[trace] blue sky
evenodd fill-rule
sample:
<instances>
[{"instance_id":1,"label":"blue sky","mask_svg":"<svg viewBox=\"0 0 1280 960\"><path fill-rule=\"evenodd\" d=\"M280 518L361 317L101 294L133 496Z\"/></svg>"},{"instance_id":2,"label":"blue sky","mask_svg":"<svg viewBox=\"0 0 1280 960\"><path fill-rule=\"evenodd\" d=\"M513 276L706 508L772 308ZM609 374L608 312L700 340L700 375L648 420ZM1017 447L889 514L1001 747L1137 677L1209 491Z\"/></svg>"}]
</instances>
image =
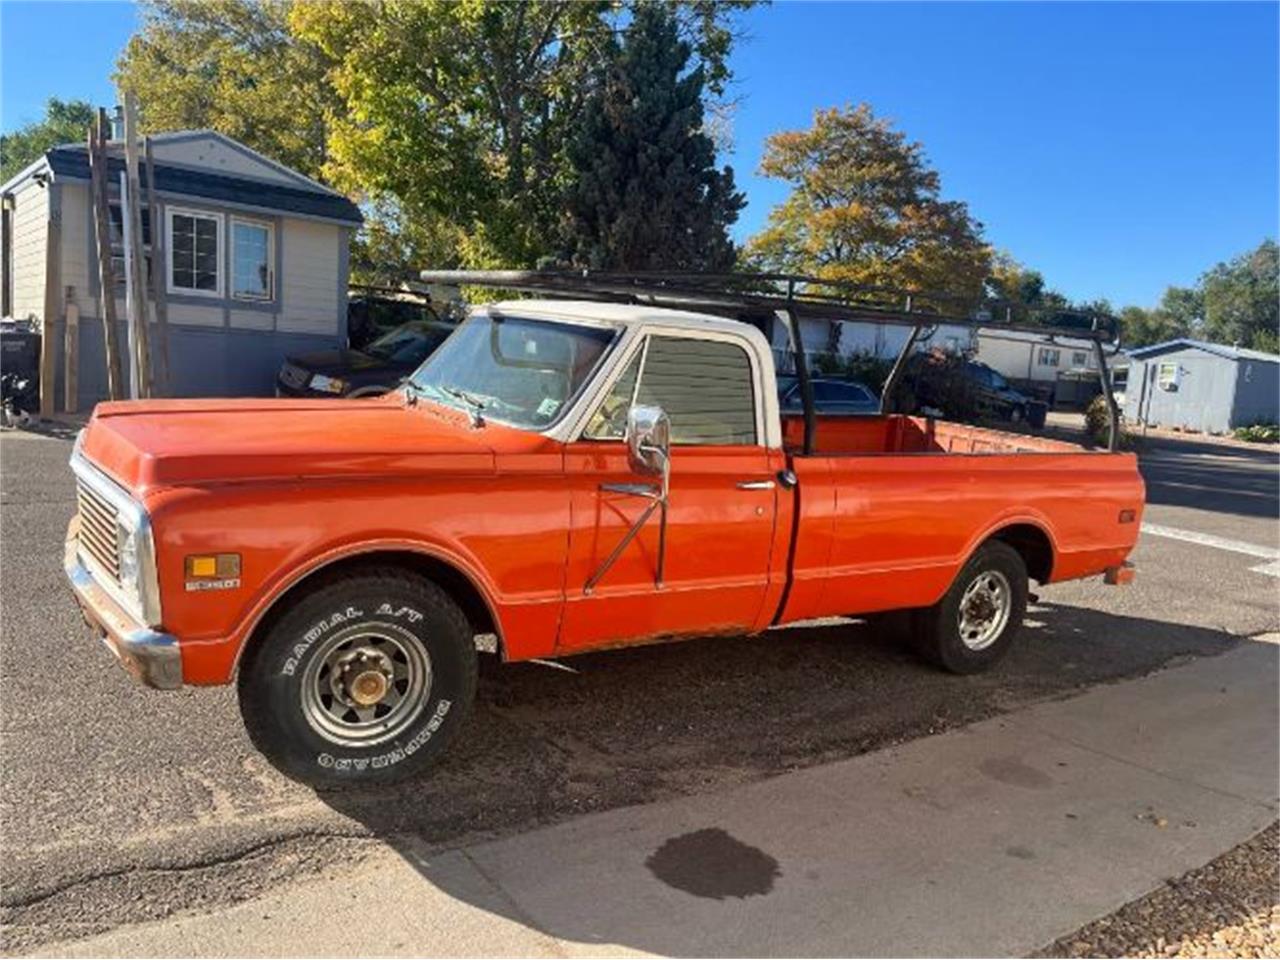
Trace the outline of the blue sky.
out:
<instances>
[{"instance_id":1,"label":"blue sky","mask_svg":"<svg viewBox=\"0 0 1280 960\"><path fill-rule=\"evenodd\" d=\"M1076 298L1107 296L1115 303L1153 304L1167 284L1190 284L1205 268L1277 234L1280 211L1280 64L1280 4L1015 3L863 4L780 0L743 18L750 37L735 52L734 168L750 202L736 231L741 239L758 228L786 188L755 175L765 137L776 130L804 127L818 107L866 101L923 145L942 177L944 196L967 201L993 244L1043 272L1051 285ZM0 4L0 127L6 131L38 117L47 96L114 103L109 77L116 56L136 24L136 10L127 3L36 3L5 0Z\"/></svg>"}]
</instances>

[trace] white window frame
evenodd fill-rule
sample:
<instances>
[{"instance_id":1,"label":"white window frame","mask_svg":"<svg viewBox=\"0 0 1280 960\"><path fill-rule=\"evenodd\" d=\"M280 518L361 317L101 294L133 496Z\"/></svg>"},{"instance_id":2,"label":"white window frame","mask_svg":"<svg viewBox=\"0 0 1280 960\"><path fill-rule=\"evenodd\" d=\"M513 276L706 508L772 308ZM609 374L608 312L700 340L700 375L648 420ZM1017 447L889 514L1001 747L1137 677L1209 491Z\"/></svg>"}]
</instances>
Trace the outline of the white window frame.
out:
<instances>
[{"instance_id":1,"label":"white window frame","mask_svg":"<svg viewBox=\"0 0 1280 960\"><path fill-rule=\"evenodd\" d=\"M1181 368L1177 361L1159 361L1157 367L1157 386L1162 390L1169 392L1176 391L1179 387Z\"/></svg>"},{"instance_id":2,"label":"white window frame","mask_svg":"<svg viewBox=\"0 0 1280 960\"><path fill-rule=\"evenodd\" d=\"M275 290L277 281L275 266L275 225L272 221L242 216L232 215L230 221L228 252L230 256L229 290L231 299L255 303L269 303L275 300ZM265 296L238 293L235 289L236 283L236 248L234 240L235 226L238 224L265 229L267 233L267 253L268 289Z\"/></svg>"},{"instance_id":3,"label":"white window frame","mask_svg":"<svg viewBox=\"0 0 1280 960\"><path fill-rule=\"evenodd\" d=\"M1041 347L1038 354L1037 363L1040 366L1051 367L1058 368L1060 361L1060 350L1056 348Z\"/></svg>"},{"instance_id":4,"label":"white window frame","mask_svg":"<svg viewBox=\"0 0 1280 960\"><path fill-rule=\"evenodd\" d=\"M225 216L202 209L178 207L165 207L165 274L166 289L171 295L201 297L209 299L222 299L224 295L225 276L224 263L226 259ZM215 221L216 227L217 256L215 262L215 275L216 285L214 290L203 290L187 287L175 286L173 282L173 257L174 253L173 232L173 216L184 216Z\"/></svg>"}]
</instances>

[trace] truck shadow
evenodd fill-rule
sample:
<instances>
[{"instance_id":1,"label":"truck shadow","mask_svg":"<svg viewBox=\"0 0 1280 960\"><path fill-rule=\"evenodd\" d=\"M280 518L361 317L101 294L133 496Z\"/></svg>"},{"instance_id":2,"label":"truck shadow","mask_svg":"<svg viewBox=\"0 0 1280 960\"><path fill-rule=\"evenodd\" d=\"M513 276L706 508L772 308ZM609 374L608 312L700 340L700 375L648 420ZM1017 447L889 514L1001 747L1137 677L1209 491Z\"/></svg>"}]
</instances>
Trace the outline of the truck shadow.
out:
<instances>
[{"instance_id":1,"label":"truck shadow","mask_svg":"<svg viewBox=\"0 0 1280 960\"><path fill-rule=\"evenodd\" d=\"M320 792L319 799L394 848L433 887L466 904L570 942L621 946L673 955L707 951L707 942L682 944L664 915L647 916L642 901L611 929L617 909L595 912L590 903L562 904L556 923L540 924L472 872L459 871L460 858L439 853L473 840L520 832L593 812L715 790L835 760L965 725L1035 701L1071 693L1094 684L1136 677L1185 659L1221 653L1240 642L1227 632L1045 602L1031 609L1021 643L997 669L977 677L945 675L921 663L899 643L856 621L776 631L754 638L710 640L581 656L565 661L576 674L524 664L486 668L470 727L440 764L421 778L384 789ZM734 848L713 822L702 832L678 839L695 851L722 850L729 862L761 865L761 895L772 883L767 852ZM541 865L553 890L556 872L572 869L551 859ZM650 863L655 885L662 874Z\"/></svg>"}]
</instances>

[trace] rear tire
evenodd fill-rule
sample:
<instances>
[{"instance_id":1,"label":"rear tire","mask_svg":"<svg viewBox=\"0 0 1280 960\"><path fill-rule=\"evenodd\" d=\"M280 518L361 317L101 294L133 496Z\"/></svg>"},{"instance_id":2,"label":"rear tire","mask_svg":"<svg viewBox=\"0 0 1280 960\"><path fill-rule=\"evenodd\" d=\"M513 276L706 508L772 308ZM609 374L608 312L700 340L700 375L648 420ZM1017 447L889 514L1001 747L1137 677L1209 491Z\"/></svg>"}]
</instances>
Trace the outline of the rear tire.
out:
<instances>
[{"instance_id":1,"label":"rear tire","mask_svg":"<svg viewBox=\"0 0 1280 960\"><path fill-rule=\"evenodd\" d=\"M470 624L456 603L434 583L394 568L372 568L324 579L292 603L245 656L237 679L241 711L251 741L281 773L314 786L387 783L412 776L439 757L458 733L472 705L476 686L477 658Z\"/></svg>"},{"instance_id":2,"label":"rear tire","mask_svg":"<svg viewBox=\"0 0 1280 960\"><path fill-rule=\"evenodd\" d=\"M916 611L915 643L920 654L938 666L956 674L972 674L991 668L1008 653L1022 625L1028 600L1028 575L1021 554L1004 542L993 540L983 544L966 563L942 600L936 605Z\"/></svg>"}]
</instances>

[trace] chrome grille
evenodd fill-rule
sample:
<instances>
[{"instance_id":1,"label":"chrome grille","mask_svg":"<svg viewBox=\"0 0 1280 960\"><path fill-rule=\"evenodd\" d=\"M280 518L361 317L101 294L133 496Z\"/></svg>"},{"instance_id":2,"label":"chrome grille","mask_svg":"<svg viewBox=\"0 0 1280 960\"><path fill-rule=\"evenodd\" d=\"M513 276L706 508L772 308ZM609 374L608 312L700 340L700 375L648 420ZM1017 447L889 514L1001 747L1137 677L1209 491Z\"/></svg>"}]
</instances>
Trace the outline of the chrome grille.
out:
<instances>
[{"instance_id":1,"label":"chrome grille","mask_svg":"<svg viewBox=\"0 0 1280 960\"><path fill-rule=\"evenodd\" d=\"M308 371L295 365L289 363L285 363L282 368L280 375L281 382L292 388L301 388L307 383L310 375Z\"/></svg>"},{"instance_id":2,"label":"chrome grille","mask_svg":"<svg viewBox=\"0 0 1280 960\"><path fill-rule=\"evenodd\" d=\"M120 567L117 508L108 502L82 482L77 482L77 497L79 521L79 543L83 553L93 560L117 585L120 581Z\"/></svg>"}]
</instances>

